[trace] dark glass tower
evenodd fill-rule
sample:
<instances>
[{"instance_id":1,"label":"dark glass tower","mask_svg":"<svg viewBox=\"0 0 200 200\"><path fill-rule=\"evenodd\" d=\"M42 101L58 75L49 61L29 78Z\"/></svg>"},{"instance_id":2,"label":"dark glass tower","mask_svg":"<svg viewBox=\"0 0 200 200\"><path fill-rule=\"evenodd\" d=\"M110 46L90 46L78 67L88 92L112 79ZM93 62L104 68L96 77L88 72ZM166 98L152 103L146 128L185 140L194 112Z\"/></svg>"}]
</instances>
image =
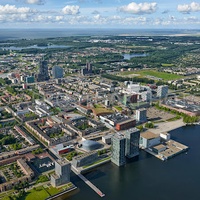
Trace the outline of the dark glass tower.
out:
<instances>
[{"instance_id":1,"label":"dark glass tower","mask_svg":"<svg viewBox=\"0 0 200 200\"><path fill-rule=\"evenodd\" d=\"M40 82L49 80L50 76L49 78L48 69L48 65L47 61L42 60L41 62L40 60L39 69L39 73L37 75L37 81Z\"/></svg>"}]
</instances>

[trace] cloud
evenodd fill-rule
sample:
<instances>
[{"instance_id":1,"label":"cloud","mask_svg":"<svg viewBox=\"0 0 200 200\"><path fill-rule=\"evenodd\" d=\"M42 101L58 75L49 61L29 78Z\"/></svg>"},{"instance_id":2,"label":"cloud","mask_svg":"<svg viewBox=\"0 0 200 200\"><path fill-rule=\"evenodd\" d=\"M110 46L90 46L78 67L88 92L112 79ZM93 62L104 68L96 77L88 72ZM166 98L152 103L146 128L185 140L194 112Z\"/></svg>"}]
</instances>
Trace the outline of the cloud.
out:
<instances>
[{"instance_id":1,"label":"cloud","mask_svg":"<svg viewBox=\"0 0 200 200\"><path fill-rule=\"evenodd\" d=\"M179 4L177 8L178 11L184 14L188 14L192 12L200 12L200 4L195 2L193 2L189 4Z\"/></svg>"},{"instance_id":2,"label":"cloud","mask_svg":"<svg viewBox=\"0 0 200 200\"><path fill-rule=\"evenodd\" d=\"M135 14L151 14L155 12L156 12L157 8L157 4L156 2L148 3L147 2L136 4L138 3L133 2L129 4L121 7L119 9L121 12Z\"/></svg>"},{"instance_id":3,"label":"cloud","mask_svg":"<svg viewBox=\"0 0 200 200\"><path fill-rule=\"evenodd\" d=\"M25 3L29 4L33 4L42 5L45 3L45 0L25 0Z\"/></svg>"},{"instance_id":4,"label":"cloud","mask_svg":"<svg viewBox=\"0 0 200 200\"><path fill-rule=\"evenodd\" d=\"M62 12L67 15L76 15L80 13L79 11L80 7L79 6L71 5L72 6L68 5L66 6L62 9Z\"/></svg>"},{"instance_id":5,"label":"cloud","mask_svg":"<svg viewBox=\"0 0 200 200\"><path fill-rule=\"evenodd\" d=\"M165 9L162 13L162 14L166 14L170 12L168 9L166 11Z\"/></svg>"},{"instance_id":6,"label":"cloud","mask_svg":"<svg viewBox=\"0 0 200 200\"><path fill-rule=\"evenodd\" d=\"M95 10L90 14L98 15L96 14L100 14L100 12L96 10Z\"/></svg>"},{"instance_id":7,"label":"cloud","mask_svg":"<svg viewBox=\"0 0 200 200\"><path fill-rule=\"evenodd\" d=\"M11 5L7 4L5 6L1 5L0 6L0 15L3 14L13 14L28 13L33 13L37 11L35 10L33 10L28 7L21 7L17 8L15 5Z\"/></svg>"},{"instance_id":8,"label":"cloud","mask_svg":"<svg viewBox=\"0 0 200 200\"><path fill-rule=\"evenodd\" d=\"M65 18L62 16L56 16L55 19L57 21L61 21Z\"/></svg>"}]
</instances>

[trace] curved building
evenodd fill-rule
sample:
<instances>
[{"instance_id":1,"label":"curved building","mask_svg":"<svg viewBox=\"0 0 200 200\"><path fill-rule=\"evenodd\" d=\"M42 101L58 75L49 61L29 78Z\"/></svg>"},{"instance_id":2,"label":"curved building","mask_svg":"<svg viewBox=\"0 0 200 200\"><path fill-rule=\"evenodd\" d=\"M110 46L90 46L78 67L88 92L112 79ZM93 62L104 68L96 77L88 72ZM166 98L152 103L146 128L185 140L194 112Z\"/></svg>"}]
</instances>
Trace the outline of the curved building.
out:
<instances>
[{"instance_id":1,"label":"curved building","mask_svg":"<svg viewBox=\"0 0 200 200\"><path fill-rule=\"evenodd\" d=\"M95 141L91 140L85 140L80 144L82 144L82 148L87 151L92 151L100 148L103 146L101 144Z\"/></svg>"}]
</instances>

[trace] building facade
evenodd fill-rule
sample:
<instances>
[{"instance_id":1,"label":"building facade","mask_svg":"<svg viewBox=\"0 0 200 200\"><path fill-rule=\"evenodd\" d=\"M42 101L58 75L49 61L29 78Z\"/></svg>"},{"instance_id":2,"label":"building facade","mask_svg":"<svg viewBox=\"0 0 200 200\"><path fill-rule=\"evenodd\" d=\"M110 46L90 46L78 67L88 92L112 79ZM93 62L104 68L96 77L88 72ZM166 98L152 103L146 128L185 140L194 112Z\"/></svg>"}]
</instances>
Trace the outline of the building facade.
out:
<instances>
[{"instance_id":1,"label":"building facade","mask_svg":"<svg viewBox=\"0 0 200 200\"><path fill-rule=\"evenodd\" d=\"M77 168L77 167L81 167L85 165L87 165L91 163L96 161L98 157L98 156L97 152L93 151L94 152L91 152L80 155L73 157L72 161L72 165Z\"/></svg>"},{"instance_id":2,"label":"building facade","mask_svg":"<svg viewBox=\"0 0 200 200\"><path fill-rule=\"evenodd\" d=\"M157 91L157 97L161 98L165 98L167 96L168 92L168 86L166 85L160 85L162 86L158 86Z\"/></svg>"},{"instance_id":3,"label":"building facade","mask_svg":"<svg viewBox=\"0 0 200 200\"><path fill-rule=\"evenodd\" d=\"M128 129L130 130L125 131L126 145L126 151L125 153L128 158L132 158L138 155L139 155L139 145L140 133L139 129L135 128L131 128L133 129Z\"/></svg>"},{"instance_id":4,"label":"building facade","mask_svg":"<svg viewBox=\"0 0 200 200\"><path fill-rule=\"evenodd\" d=\"M49 80L50 76L49 78L48 69L48 65L47 61L42 60L41 62L40 60L39 68L39 72L36 77L37 81L40 82Z\"/></svg>"},{"instance_id":5,"label":"building facade","mask_svg":"<svg viewBox=\"0 0 200 200\"><path fill-rule=\"evenodd\" d=\"M55 163L55 173L51 175L51 184L53 187L57 187L59 186L67 183L70 182L70 176L71 168L71 164L65 160L57 160Z\"/></svg>"},{"instance_id":6,"label":"building facade","mask_svg":"<svg viewBox=\"0 0 200 200\"><path fill-rule=\"evenodd\" d=\"M136 120L139 122L146 122L147 120L147 110L143 108L144 109L140 109L136 110Z\"/></svg>"},{"instance_id":7,"label":"building facade","mask_svg":"<svg viewBox=\"0 0 200 200\"><path fill-rule=\"evenodd\" d=\"M118 133L117 133L113 135L111 141L112 146L111 153L111 161L118 166L121 166L125 164L126 163L125 152L126 140L122 134Z\"/></svg>"},{"instance_id":8,"label":"building facade","mask_svg":"<svg viewBox=\"0 0 200 200\"><path fill-rule=\"evenodd\" d=\"M54 66L52 69L52 75L54 79L63 78L63 68L59 66Z\"/></svg>"}]
</instances>

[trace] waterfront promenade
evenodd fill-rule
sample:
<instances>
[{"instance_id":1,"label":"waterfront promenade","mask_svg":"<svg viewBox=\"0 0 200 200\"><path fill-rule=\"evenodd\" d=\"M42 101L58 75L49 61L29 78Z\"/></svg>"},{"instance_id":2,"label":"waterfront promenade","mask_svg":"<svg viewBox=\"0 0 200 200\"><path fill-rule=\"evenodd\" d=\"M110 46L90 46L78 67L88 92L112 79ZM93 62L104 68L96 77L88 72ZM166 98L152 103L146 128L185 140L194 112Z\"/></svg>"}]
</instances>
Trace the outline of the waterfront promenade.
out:
<instances>
[{"instance_id":1,"label":"waterfront promenade","mask_svg":"<svg viewBox=\"0 0 200 200\"><path fill-rule=\"evenodd\" d=\"M155 123L155 128L151 129L149 129L149 131L154 133L156 134L160 134L162 132L168 132L175 129L179 128L183 126L185 126L185 124L182 119L174 121L170 122L167 122Z\"/></svg>"},{"instance_id":2,"label":"waterfront promenade","mask_svg":"<svg viewBox=\"0 0 200 200\"><path fill-rule=\"evenodd\" d=\"M93 184L81 174L78 172L77 171L73 166L71 166L71 170L77 175L78 175L80 179L82 179L90 188L91 186L91 190L92 188L100 197L104 197L106 195L104 194Z\"/></svg>"}]
</instances>

